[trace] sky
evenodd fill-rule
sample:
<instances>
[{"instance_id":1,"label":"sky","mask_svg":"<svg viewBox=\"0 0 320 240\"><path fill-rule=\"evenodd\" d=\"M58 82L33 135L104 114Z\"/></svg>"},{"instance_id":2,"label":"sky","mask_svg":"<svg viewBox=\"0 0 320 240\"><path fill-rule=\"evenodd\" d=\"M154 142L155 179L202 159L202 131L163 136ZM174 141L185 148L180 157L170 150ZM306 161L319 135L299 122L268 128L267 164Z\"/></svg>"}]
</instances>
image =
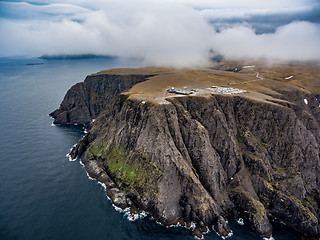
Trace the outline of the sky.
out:
<instances>
[{"instance_id":1,"label":"sky","mask_svg":"<svg viewBox=\"0 0 320 240\"><path fill-rule=\"evenodd\" d=\"M47 0L17 1L0 1L0 57L20 56L65 55L87 54L106 55L129 58L139 59L147 65L170 66L185 67L206 65L210 59L216 55L221 55L227 59L260 59L285 62L294 61L315 61L320 62L320 0L173 0Z\"/></svg>"}]
</instances>

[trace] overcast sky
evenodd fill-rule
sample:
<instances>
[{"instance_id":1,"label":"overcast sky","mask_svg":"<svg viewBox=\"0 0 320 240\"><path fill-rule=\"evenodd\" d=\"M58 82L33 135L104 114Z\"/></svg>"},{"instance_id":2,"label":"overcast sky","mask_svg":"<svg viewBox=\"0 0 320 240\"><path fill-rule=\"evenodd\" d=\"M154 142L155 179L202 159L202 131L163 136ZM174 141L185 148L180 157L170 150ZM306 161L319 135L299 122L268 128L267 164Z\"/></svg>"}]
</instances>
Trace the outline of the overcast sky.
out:
<instances>
[{"instance_id":1,"label":"overcast sky","mask_svg":"<svg viewBox=\"0 0 320 240\"><path fill-rule=\"evenodd\" d=\"M0 57L9 56L40 56L44 54L54 55L65 54L87 54L110 55L142 59L148 65L199 66L206 64L212 51L227 58L238 58L265 59L287 61L320 61L320 2L315 0L174 0L40 0L31 1L0 1Z\"/></svg>"}]
</instances>

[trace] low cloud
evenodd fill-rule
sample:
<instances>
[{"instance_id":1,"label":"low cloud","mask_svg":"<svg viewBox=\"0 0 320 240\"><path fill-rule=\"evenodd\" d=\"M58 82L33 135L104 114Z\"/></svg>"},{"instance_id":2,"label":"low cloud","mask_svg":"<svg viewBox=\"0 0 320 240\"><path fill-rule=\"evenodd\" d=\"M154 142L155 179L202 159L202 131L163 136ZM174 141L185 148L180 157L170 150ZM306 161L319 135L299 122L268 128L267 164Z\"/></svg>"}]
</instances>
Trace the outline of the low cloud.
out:
<instances>
[{"instance_id":1,"label":"low cloud","mask_svg":"<svg viewBox=\"0 0 320 240\"><path fill-rule=\"evenodd\" d=\"M320 39L320 26L317 22L305 21L299 21L298 17L292 18L292 16L308 15L312 9L299 1L292 1L290 9L283 10L295 21L284 21L283 25L273 27L274 31L261 33L256 28L252 19L259 17L263 19L273 14L282 15L275 0L263 9L253 7L257 4L250 5L251 0L241 1L243 5L243 10L233 9L216 1L199 1L196 6L195 1L187 0L171 1L123 0L111 1L68 0L62 4L58 2L42 5L36 5L28 3L2 3L8 11L24 17L23 19L10 15L0 18L0 56L14 56L18 55L39 56L43 54L55 55L64 54L85 54L112 55L123 57L143 59L146 65L159 65L183 67L188 66L202 66L208 63L210 50L217 52L228 58L238 58L269 59L285 61L297 60L308 61L320 61L319 43ZM211 9L197 9L204 6L211 7Z\"/></svg>"},{"instance_id":2,"label":"low cloud","mask_svg":"<svg viewBox=\"0 0 320 240\"><path fill-rule=\"evenodd\" d=\"M294 22L284 26L278 27L274 33L256 34L254 29L247 26L236 26L231 28L227 28L217 33L213 39L213 45L218 52L231 59L234 58L243 58L260 59L286 61L320 61L320 48L318 46L320 42L320 25L308 22Z\"/></svg>"},{"instance_id":3,"label":"low cloud","mask_svg":"<svg viewBox=\"0 0 320 240\"><path fill-rule=\"evenodd\" d=\"M38 13L41 8L46 12L54 13L51 11L58 9L59 14L48 19L15 20L5 19L0 20L0 34L5 37L1 39L0 52L2 56L19 55L66 54L95 54L144 59L147 65L173 65L178 66L201 65L207 61L210 44L210 40L214 30L195 9L180 4L168 3L164 4L147 1L117 1L117 3L108 2L104 4L100 4L96 10L89 9L80 16L74 7L67 9L62 13L60 8L56 5L49 6L33 6Z\"/></svg>"}]
</instances>

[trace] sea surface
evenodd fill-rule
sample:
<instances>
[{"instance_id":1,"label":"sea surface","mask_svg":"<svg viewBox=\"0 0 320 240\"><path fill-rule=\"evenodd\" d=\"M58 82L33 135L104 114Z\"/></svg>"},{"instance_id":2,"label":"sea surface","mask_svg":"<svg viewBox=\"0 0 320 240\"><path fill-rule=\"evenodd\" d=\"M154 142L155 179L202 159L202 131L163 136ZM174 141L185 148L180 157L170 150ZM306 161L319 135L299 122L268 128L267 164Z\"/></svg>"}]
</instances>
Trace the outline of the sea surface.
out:
<instances>
[{"instance_id":1,"label":"sea surface","mask_svg":"<svg viewBox=\"0 0 320 240\"><path fill-rule=\"evenodd\" d=\"M124 214L116 211L105 195L105 189L95 181L88 178L84 169L78 161L70 162L66 155L75 143L84 135L84 131L81 127L71 126L52 126L52 120L48 114L58 107L68 89L77 82L83 81L86 75L105 69L124 67L136 67L143 66L138 61L117 59L96 58L70 59L50 59L0 58L0 197L0 240L7 240L106 240L112 240L135 239L140 240L163 239L194 239L190 230L179 227L166 228L156 223L148 216L133 222L128 220ZM250 228L247 224L241 226L234 222L230 222L234 234L229 240L251 240L260 239ZM277 240L298 240L299 236L294 232L287 230L284 226L276 225L273 236ZM214 231L210 231L204 238L209 239L221 239Z\"/></svg>"}]
</instances>

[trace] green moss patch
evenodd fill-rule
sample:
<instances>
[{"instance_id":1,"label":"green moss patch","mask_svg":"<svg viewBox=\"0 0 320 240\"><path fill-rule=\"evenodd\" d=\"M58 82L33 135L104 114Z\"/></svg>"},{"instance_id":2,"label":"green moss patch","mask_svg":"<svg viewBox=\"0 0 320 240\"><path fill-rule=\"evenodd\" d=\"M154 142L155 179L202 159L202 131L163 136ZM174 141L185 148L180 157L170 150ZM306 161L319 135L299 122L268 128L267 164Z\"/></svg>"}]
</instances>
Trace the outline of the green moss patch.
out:
<instances>
[{"instance_id":1,"label":"green moss patch","mask_svg":"<svg viewBox=\"0 0 320 240\"><path fill-rule=\"evenodd\" d=\"M133 192L143 197L156 197L158 193L157 180L161 177L162 173L158 168L155 162L149 161L146 155L143 150L136 152L133 156L131 161L127 160L127 155L123 148L119 146L113 146L108 150L105 149L103 143L97 143L97 142L88 149L88 154L93 158L99 159L103 161L103 164L109 174L118 186L128 192Z\"/></svg>"},{"instance_id":2,"label":"green moss patch","mask_svg":"<svg viewBox=\"0 0 320 240\"><path fill-rule=\"evenodd\" d=\"M110 173L114 178L117 184L121 187L127 190L136 189L138 189L143 186L144 182L145 182L143 170L140 164L135 165L137 166L132 166L126 163L125 153L123 149L119 147L115 147L111 149L111 150L106 156L105 164L107 167Z\"/></svg>"}]
</instances>

